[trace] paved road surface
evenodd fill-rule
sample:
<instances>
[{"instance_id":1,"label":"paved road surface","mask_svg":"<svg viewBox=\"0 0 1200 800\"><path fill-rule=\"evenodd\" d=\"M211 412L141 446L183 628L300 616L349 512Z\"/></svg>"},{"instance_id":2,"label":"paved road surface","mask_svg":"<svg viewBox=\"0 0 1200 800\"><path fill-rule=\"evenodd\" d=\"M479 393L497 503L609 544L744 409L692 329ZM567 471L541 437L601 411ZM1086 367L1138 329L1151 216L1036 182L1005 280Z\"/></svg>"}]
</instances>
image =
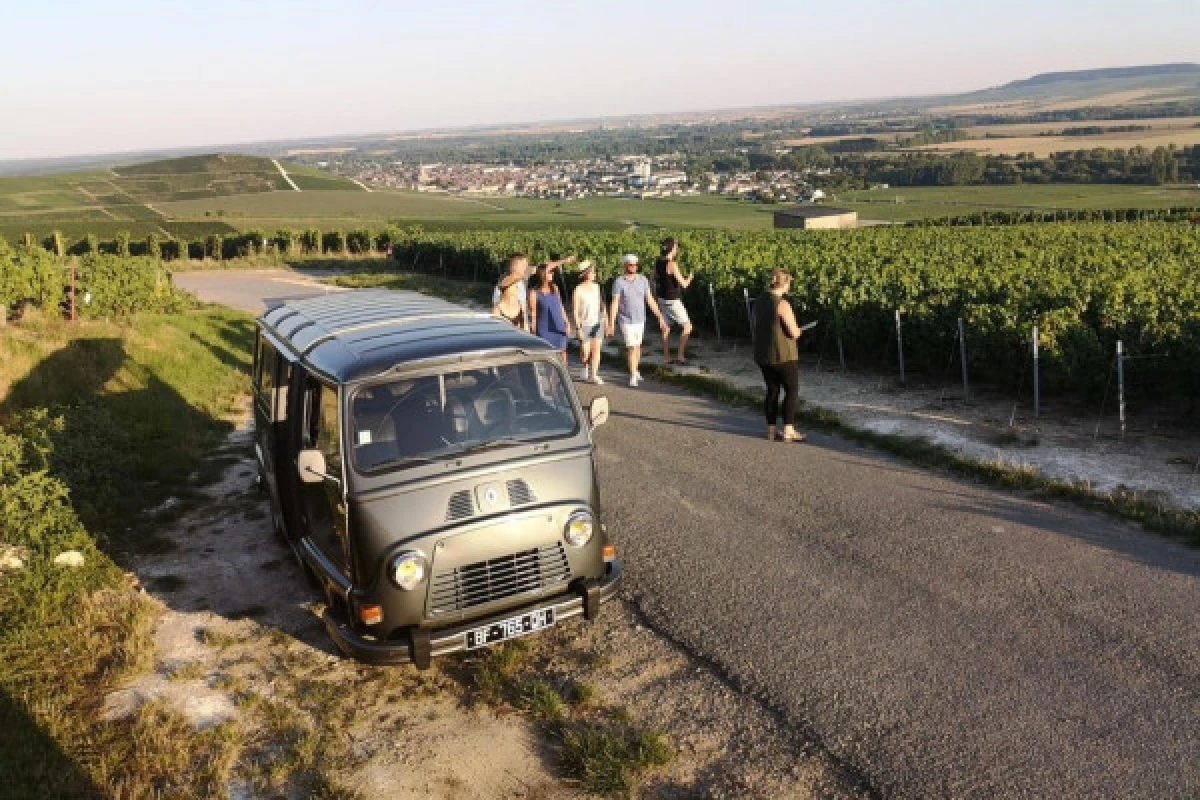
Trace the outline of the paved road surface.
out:
<instances>
[{"instance_id":1,"label":"paved road surface","mask_svg":"<svg viewBox=\"0 0 1200 800\"><path fill-rule=\"evenodd\" d=\"M1099 516L982 488L908 466L834 438L815 436L808 446L765 442L758 417L651 383L630 390L609 372L613 418L596 435L607 519L628 567L628 590L654 627L715 666L735 686L756 696L840 760L880 795L899 797L1200 797L1200 553ZM223 273L217 278L181 275L179 282L240 299L244 307L285 290L263 277Z\"/></svg>"}]
</instances>

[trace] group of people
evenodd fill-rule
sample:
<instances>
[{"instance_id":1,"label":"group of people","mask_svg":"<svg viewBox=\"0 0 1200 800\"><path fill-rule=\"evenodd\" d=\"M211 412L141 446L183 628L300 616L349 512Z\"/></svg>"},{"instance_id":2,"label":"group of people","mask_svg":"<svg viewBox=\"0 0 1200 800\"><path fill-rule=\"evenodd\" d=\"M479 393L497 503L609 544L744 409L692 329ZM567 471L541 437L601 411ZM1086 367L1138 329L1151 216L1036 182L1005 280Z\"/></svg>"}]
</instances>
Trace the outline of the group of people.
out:
<instances>
[{"instance_id":1,"label":"group of people","mask_svg":"<svg viewBox=\"0 0 1200 800\"><path fill-rule=\"evenodd\" d=\"M662 334L666 363L686 364L686 346L692 331L690 319L682 300L682 293L693 281L694 275L684 276L676 263L679 248L675 239L666 239L655 267L655 292L641 271L637 254L626 254L622 259L623 273L614 280L609 303L596 277L596 264L590 260L579 263L579 281L572 295L569 312L557 279L562 267L576 263L575 257L548 260L531 271L528 257L520 253L509 258L507 271L497 284L493 294L493 312L514 325L547 341L567 359L567 342L577 334L580 342L581 380L603 384L599 369L603 340L618 332L626 348L630 387L641 383L640 364L647 310L657 321ZM680 329L676 358L671 357L670 339L672 325Z\"/></svg>"},{"instance_id":2,"label":"group of people","mask_svg":"<svg viewBox=\"0 0 1200 800\"><path fill-rule=\"evenodd\" d=\"M674 238L664 239L655 265L653 290L646 276L641 273L638 256L631 253L622 257L622 273L612 282L611 301L607 303L596 275L596 263L586 260L579 263L579 279L568 309L557 279L561 268L577 263L574 256L542 262L531 273L529 257L520 253L509 258L507 271L499 280L493 293L493 312L515 326L548 341L568 363L567 344L577 333L580 343L581 381L603 384L599 371L603 340L619 331L625 348L630 387L641 384L640 363L648 311L656 319L663 338L664 363L687 365L686 347L693 328L682 295L694 280L694 274L684 275L678 265L679 246ZM764 410L768 425L767 438L791 442L805 441L805 435L794 430L794 420L798 399L798 340L803 333L785 296L793 279L786 270L776 269L772 275L769 289L756 301L753 324L755 361L761 369L767 389ZM670 337L673 326L680 329L676 356L672 356Z\"/></svg>"}]
</instances>

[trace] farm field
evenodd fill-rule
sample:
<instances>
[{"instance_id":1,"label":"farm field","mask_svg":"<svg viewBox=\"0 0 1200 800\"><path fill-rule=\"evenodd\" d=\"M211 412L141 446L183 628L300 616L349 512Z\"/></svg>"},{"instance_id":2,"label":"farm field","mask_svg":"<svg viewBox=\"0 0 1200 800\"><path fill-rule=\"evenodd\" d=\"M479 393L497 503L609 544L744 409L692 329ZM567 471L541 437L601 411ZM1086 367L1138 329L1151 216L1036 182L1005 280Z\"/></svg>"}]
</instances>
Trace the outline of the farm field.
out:
<instances>
[{"instance_id":1,"label":"farm field","mask_svg":"<svg viewBox=\"0 0 1200 800\"><path fill-rule=\"evenodd\" d=\"M1173 144L1179 147L1200 144L1200 128L1193 125L1185 128L1159 127L1147 131L1115 132L1081 136L1048 136L1030 135L1007 138L982 138L928 145L914 149L918 151L957 152L963 151L995 155L1013 155L1030 152L1041 158L1057 152L1083 150L1095 148L1126 149L1141 146L1149 149ZM1095 123L1057 124L1054 128L1090 126ZM1128 120L1118 124L1135 125L1145 124L1140 120ZM994 133L1007 126L991 126Z\"/></svg>"},{"instance_id":2,"label":"farm field","mask_svg":"<svg viewBox=\"0 0 1200 800\"><path fill-rule=\"evenodd\" d=\"M621 229L636 224L641 227L760 229L771 228L773 207L707 196L654 199L591 198L561 201L506 197L470 198L438 194L397 191L328 191L319 193L276 192L159 204L155 207L174 219L199 221L217 218L240 228L323 227L354 225L380 225L394 219L443 229L488 228L535 229L553 227L584 229Z\"/></svg>"},{"instance_id":3,"label":"farm field","mask_svg":"<svg viewBox=\"0 0 1200 800\"><path fill-rule=\"evenodd\" d=\"M91 172L0 178L0 235L15 239L27 232L42 236L58 229L71 239L90 233L105 237L123 230L140 237L155 231L172 233L169 219L157 207L163 202L269 192L286 188L286 182L269 159L235 155L213 155L171 159ZM296 167L296 179L303 189L349 189L361 193L360 189L343 178L306 167ZM213 233L229 227L216 224Z\"/></svg>"},{"instance_id":4,"label":"farm field","mask_svg":"<svg viewBox=\"0 0 1200 800\"><path fill-rule=\"evenodd\" d=\"M1200 189L1186 185L1160 186L1101 184L1018 185L939 187L901 187L884 190L862 190L838 193L830 198L829 204L858 211L860 219L900 222L961 215L983 210L1074 210L1124 208L1154 209L1200 205Z\"/></svg>"}]
</instances>

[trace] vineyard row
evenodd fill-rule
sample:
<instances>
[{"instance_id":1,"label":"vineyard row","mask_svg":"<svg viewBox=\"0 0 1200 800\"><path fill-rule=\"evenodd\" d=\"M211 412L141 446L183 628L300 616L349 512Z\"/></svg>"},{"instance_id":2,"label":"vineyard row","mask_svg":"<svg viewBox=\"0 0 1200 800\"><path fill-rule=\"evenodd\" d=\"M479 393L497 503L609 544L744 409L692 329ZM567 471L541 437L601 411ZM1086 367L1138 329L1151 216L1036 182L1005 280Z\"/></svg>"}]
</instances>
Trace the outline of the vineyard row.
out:
<instances>
[{"instance_id":1,"label":"vineyard row","mask_svg":"<svg viewBox=\"0 0 1200 800\"><path fill-rule=\"evenodd\" d=\"M1133 353L1147 355L1144 378L1160 394L1200 401L1200 231L1194 226L1154 222L1136 223L1071 223L978 228L883 227L841 232L688 230L679 232L682 268L698 277L684 299L701 319L712 289L720 323L727 332L746 333L744 290L757 294L772 268L785 267L796 276L791 298L799 315L840 333L848 358L882 363L893 345L895 312L905 320L905 357L913 371L941 372L953 350L959 316L970 330L971 371L981 380L1013 386L1027 370L1029 336L1035 324L1041 333L1044 390L1094 397L1103 391L1118 338ZM535 259L572 254L597 261L602 281L613 277L624 252L638 253L645 265L653 262L663 232L602 232L565 230L440 232L392 228L381 231L280 233L242 241L245 253L331 250L350 253L387 249L400 269L435 272L453 277L492 281L510 254L523 251ZM104 296L126 270L138 275L134 295L151 304L163 288L148 277L160 270L166 243L149 241L144 257L128 241L116 243L119 255L85 255L81 268L94 296ZM0 249L0 263L7 272L22 263L64 260L36 246ZM21 293L6 278L0 296L7 306L22 302Z\"/></svg>"}]
</instances>

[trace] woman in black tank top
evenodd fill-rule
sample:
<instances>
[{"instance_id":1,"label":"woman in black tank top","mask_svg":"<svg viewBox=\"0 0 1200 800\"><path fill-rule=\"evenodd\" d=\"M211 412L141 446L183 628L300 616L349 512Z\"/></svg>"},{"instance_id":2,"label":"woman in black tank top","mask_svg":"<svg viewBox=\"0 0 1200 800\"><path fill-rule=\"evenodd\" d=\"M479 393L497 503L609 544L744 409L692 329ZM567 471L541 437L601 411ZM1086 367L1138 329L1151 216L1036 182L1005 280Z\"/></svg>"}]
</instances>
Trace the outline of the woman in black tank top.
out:
<instances>
[{"instance_id":1,"label":"woman in black tank top","mask_svg":"<svg viewBox=\"0 0 1200 800\"><path fill-rule=\"evenodd\" d=\"M777 424L781 409L783 422L782 432L778 438L787 442L803 442L807 437L793 428L798 398L798 350L796 341L802 334L790 305L784 297L792 282L792 275L785 270L776 269L771 276L770 289L756 300L754 308L754 358L762 372L766 386L764 409L768 427L767 438L773 440L777 438ZM783 394L782 409L779 400L781 390Z\"/></svg>"},{"instance_id":2,"label":"woman in black tank top","mask_svg":"<svg viewBox=\"0 0 1200 800\"><path fill-rule=\"evenodd\" d=\"M675 238L668 238L662 242L660 256L655 263L655 290L658 302L668 327L663 339L664 355L664 363L685 365L686 344L692 331L692 327L688 313L682 301L682 293L691 285L695 274L685 277L681 274L675 261L679 249ZM670 326L679 326L681 330L677 358L671 358L670 339Z\"/></svg>"}]
</instances>

